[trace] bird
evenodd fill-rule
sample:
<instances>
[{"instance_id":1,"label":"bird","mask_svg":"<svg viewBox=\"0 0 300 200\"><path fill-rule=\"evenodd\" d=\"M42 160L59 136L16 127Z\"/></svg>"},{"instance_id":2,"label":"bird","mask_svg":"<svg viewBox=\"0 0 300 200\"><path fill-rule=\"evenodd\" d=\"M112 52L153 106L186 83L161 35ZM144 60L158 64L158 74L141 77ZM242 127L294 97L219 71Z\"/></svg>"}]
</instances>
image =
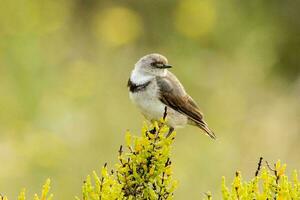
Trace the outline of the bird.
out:
<instances>
[{"instance_id":1,"label":"bird","mask_svg":"<svg viewBox=\"0 0 300 200\"><path fill-rule=\"evenodd\" d=\"M186 91L184 87L173 73L168 70L172 67L165 56L157 53L151 53L140 58L134 66L128 81L127 86L129 90L129 96L132 101L140 110L147 120L152 121L161 119L166 109L167 111L167 117L166 122L170 129L170 133L179 128L186 126L187 124L195 126L201 129L212 139L216 139L216 135L214 133L208 126L206 122L204 121L202 112L200 110L198 105Z\"/></svg>"}]
</instances>

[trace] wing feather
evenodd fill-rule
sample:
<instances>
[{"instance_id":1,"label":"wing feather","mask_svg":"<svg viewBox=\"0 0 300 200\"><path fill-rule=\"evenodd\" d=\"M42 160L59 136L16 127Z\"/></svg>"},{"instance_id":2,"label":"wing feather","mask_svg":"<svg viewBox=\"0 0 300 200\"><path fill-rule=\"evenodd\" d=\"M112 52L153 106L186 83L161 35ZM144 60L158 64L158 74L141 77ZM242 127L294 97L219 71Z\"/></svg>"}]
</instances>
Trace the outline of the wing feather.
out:
<instances>
[{"instance_id":1,"label":"wing feather","mask_svg":"<svg viewBox=\"0 0 300 200\"><path fill-rule=\"evenodd\" d=\"M158 86L160 89L160 97L161 102L175 110L180 113L188 117L188 119L196 125L207 133L211 138L215 139L215 134L209 129L207 125L203 119L203 115L195 101L186 93L183 87L174 75L170 72L169 72L168 76L162 77L158 77L156 78Z\"/></svg>"}]
</instances>

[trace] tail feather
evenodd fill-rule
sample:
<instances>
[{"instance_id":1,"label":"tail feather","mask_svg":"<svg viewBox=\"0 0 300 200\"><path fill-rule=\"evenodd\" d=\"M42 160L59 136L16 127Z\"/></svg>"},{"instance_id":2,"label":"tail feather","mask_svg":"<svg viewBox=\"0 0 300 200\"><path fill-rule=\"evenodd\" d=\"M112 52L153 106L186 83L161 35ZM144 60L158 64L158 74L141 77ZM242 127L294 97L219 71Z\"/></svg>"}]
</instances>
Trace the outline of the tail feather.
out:
<instances>
[{"instance_id":1,"label":"tail feather","mask_svg":"<svg viewBox=\"0 0 300 200\"><path fill-rule=\"evenodd\" d=\"M195 122L194 120L195 125L204 131L205 131L206 134L211 138L215 140L216 138L216 137L215 133L211 130L210 130L208 126L205 122L201 120L202 121L200 121Z\"/></svg>"}]
</instances>

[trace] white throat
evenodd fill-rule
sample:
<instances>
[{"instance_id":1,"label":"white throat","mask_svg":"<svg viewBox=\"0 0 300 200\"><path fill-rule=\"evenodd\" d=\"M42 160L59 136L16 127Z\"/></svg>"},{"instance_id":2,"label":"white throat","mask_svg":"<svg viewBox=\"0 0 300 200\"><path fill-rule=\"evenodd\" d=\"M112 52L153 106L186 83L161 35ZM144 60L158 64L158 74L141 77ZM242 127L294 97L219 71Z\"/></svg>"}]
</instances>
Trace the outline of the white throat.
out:
<instances>
[{"instance_id":1,"label":"white throat","mask_svg":"<svg viewBox=\"0 0 300 200\"><path fill-rule=\"evenodd\" d=\"M134 83L138 85L143 84L150 81L151 80L155 78L155 75L149 74L150 73L145 73L145 72L136 68L132 71L131 75L130 80Z\"/></svg>"}]
</instances>

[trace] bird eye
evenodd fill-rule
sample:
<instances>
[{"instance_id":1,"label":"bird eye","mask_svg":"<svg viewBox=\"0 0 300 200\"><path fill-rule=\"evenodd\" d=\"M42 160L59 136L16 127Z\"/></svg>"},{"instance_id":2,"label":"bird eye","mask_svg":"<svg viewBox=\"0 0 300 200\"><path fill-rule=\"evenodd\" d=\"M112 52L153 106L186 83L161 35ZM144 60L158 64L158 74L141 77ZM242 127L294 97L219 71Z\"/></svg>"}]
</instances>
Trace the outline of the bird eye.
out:
<instances>
[{"instance_id":1,"label":"bird eye","mask_svg":"<svg viewBox=\"0 0 300 200\"><path fill-rule=\"evenodd\" d=\"M151 65L152 67L159 68L163 68L164 66L164 64L159 62L152 62Z\"/></svg>"},{"instance_id":2,"label":"bird eye","mask_svg":"<svg viewBox=\"0 0 300 200\"><path fill-rule=\"evenodd\" d=\"M151 66L155 67L156 66L156 62L152 62L151 65Z\"/></svg>"}]
</instances>

